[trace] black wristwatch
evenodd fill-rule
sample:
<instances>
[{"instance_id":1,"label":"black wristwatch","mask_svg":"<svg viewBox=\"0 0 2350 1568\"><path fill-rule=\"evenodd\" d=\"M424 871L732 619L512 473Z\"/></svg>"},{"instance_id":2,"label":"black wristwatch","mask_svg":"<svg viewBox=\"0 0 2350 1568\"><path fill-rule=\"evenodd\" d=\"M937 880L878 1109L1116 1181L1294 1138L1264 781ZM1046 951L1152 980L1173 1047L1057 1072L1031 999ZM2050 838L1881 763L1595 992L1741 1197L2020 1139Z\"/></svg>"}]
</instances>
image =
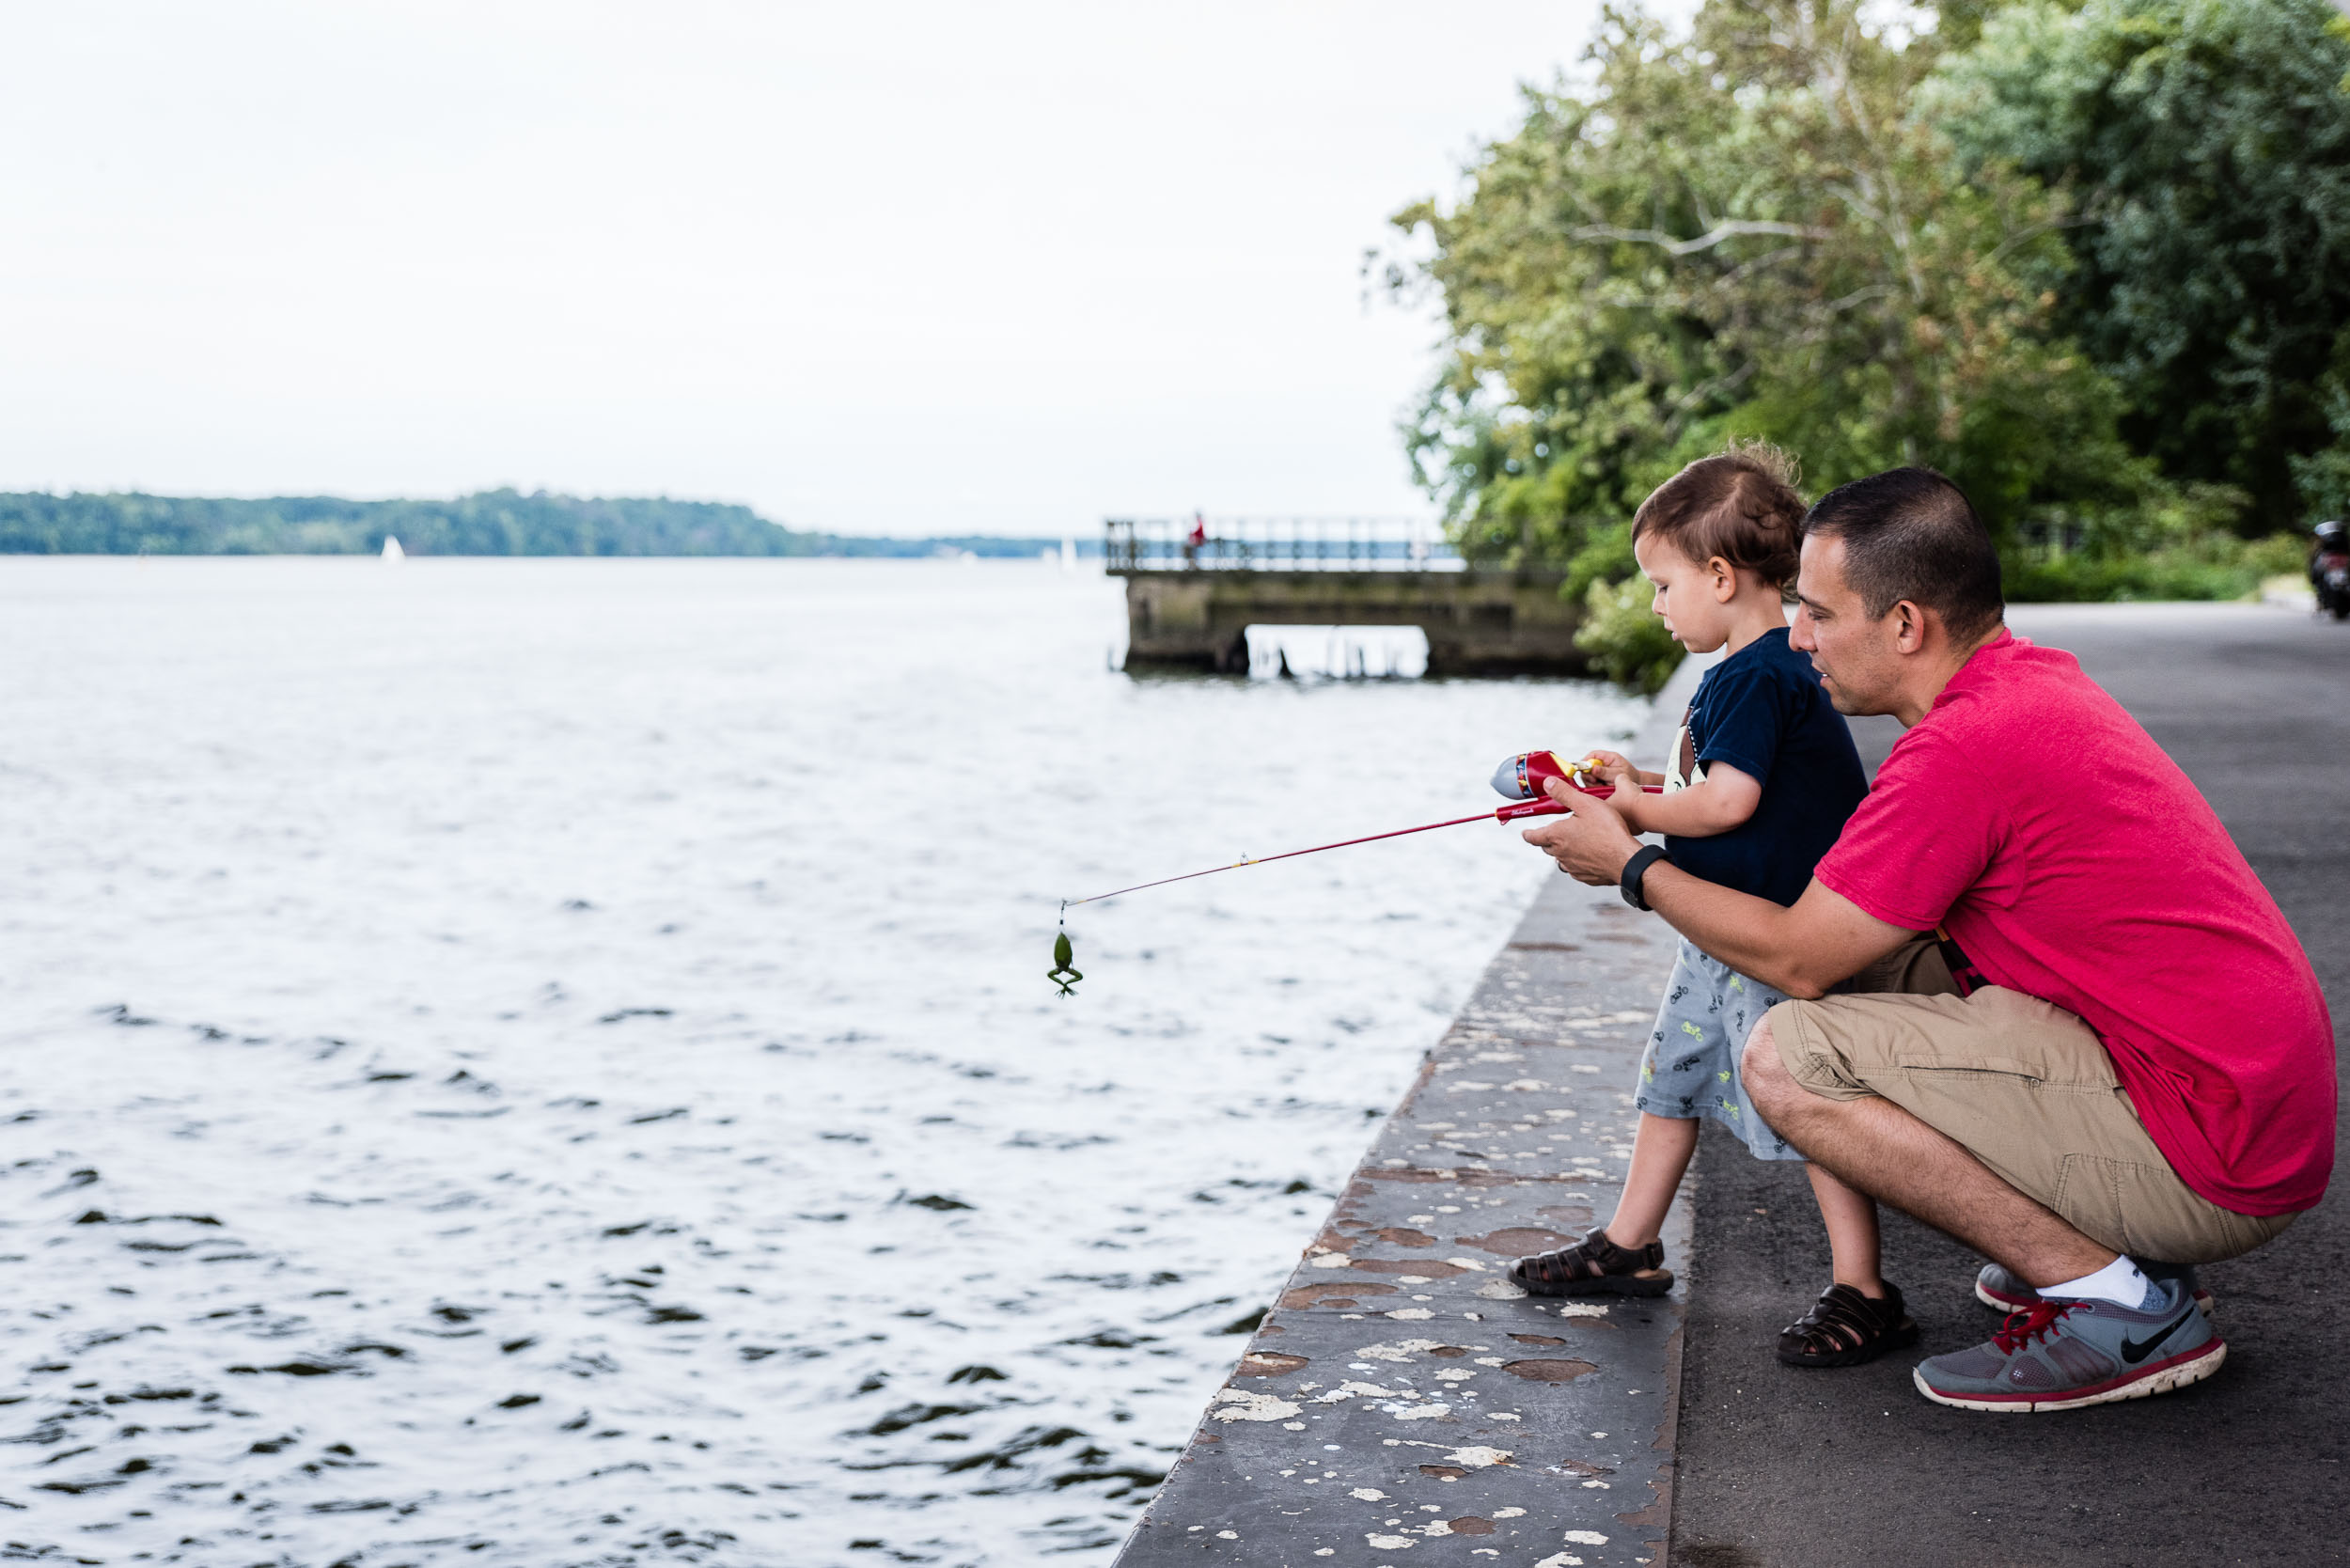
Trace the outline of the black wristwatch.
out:
<instances>
[{"instance_id":1,"label":"black wristwatch","mask_svg":"<svg viewBox=\"0 0 2350 1568\"><path fill-rule=\"evenodd\" d=\"M1637 911L1650 911L1652 906L1646 902L1641 890L1642 880L1649 870L1660 860L1669 863L1668 853L1662 845L1647 845L1637 850L1624 865L1620 877L1620 887L1625 902Z\"/></svg>"}]
</instances>

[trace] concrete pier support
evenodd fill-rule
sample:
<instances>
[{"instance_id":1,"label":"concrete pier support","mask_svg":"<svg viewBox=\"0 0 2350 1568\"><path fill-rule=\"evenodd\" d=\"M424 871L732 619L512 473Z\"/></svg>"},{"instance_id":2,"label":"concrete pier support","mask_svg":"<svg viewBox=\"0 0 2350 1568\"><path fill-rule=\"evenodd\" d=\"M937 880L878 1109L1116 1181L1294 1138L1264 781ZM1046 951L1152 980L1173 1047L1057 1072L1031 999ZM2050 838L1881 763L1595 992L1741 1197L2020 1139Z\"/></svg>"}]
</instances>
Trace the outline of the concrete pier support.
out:
<instances>
[{"instance_id":1,"label":"concrete pier support","mask_svg":"<svg viewBox=\"0 0 2350 1568\"><path fill-rule=\"evenodd\" d=\"M1587 658L1573 643L1580 609L1559 598L1560 572L1131 571L1125 571L1129 625L1128 668L1183 667L1235 673L1246 670L1246 628L1253 624L1417 625L1428 637L1431 675L1583 674Z\"/></svg>"}]
</instances>

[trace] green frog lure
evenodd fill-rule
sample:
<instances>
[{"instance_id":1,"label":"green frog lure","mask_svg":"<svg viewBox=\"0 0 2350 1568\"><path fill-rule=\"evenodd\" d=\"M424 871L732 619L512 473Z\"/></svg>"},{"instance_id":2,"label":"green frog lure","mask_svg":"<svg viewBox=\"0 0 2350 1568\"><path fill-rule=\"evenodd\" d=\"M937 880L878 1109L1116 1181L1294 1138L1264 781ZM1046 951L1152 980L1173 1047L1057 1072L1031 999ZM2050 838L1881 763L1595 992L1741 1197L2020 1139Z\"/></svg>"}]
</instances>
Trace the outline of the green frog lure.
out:
<instances>
[{"instance_id":1,"label":"green frog lure","mask_svg":"<svg viewBox=\"0 0 2350 1568\"><path fill-rule=\"evenodd\" d=\"M1047 978L1059 986L1059 995L1065 997L1074 996L1073 985L1084 979L1082 973L1073 968L1073 947L1064 928L1057 934L1053 952L1055 967L1047 973Z\"/></svg>"}]
</instances>

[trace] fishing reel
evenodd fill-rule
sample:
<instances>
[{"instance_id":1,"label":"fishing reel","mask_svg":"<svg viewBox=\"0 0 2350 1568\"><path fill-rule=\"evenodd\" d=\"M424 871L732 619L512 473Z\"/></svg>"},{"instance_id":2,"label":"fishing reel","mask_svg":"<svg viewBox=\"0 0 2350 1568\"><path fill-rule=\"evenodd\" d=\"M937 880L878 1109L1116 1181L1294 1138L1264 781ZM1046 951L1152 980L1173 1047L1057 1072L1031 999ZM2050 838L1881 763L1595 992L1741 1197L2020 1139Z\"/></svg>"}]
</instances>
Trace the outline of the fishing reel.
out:
<instances>
[{"instance_id":1,"label":"fishing reel","mask_svg":"<svg viewBox=\"0 0 2350 1568\"><path fill-rule=\"evenodd\" d=\"M1615 786L1585 782L1585 776L1594 773L1594 764L1588 760L1567 760L1551 750L1523 753L1504 760L1491 777L1495 792L1516 803L1495 809L1495 819L1504 822L1543 815L1566 813L1568 808L1547 795L1545 785L1555 778L1595 799L1609 799L1616 792Z\"/></svg>"}]
</instances>

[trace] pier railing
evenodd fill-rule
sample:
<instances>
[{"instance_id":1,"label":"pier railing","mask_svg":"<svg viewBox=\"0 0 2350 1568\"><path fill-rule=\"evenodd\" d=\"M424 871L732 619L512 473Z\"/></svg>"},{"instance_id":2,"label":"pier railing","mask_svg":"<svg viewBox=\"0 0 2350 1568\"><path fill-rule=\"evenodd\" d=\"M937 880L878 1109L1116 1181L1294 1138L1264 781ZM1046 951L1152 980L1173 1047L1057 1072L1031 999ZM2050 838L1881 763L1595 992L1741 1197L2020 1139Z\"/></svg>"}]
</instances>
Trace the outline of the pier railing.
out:
<instances>
[{"instance_id":1,"label":"pier railing","mask_svg":"<svg viewBox=\"0 0 2350 1568\"><path fill-rule=\"evenodd\" d=\"M1106 520L1104 541L1106 570L1112 573L1183 571L1460 572L1465 564L1434 520L1398 517L1194 517Z\"/></svg>"}]
</instances>

